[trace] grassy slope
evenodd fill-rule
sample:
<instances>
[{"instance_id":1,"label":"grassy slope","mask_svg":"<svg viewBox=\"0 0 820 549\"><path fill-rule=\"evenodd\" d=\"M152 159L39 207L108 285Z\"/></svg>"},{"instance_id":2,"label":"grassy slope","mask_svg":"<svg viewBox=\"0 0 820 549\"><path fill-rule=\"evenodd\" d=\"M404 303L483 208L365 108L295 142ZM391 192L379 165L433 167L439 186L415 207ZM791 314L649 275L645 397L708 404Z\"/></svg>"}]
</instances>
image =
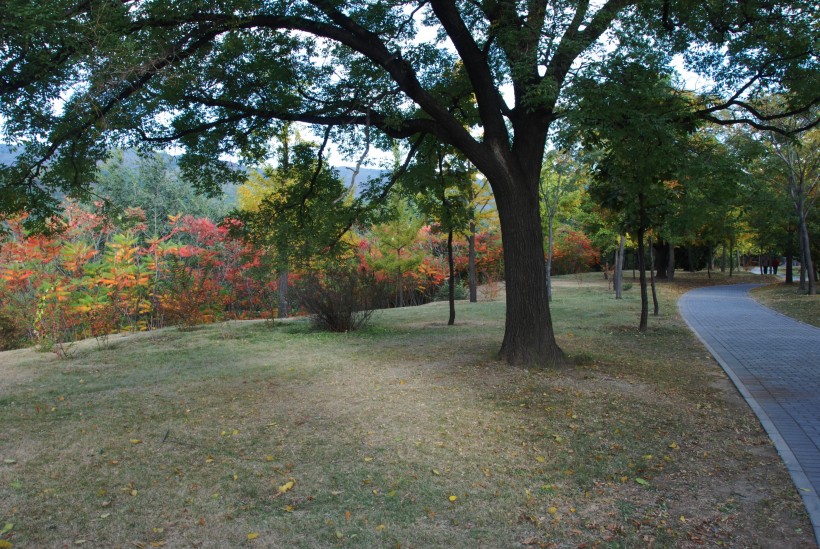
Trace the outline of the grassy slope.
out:
<instances>
[{"instance_id":1,"label":"grassy slope","mask_svg":"<svg viewBox=\"0 0 820 549\"><path fill-rule=\"evenodd\" d=\"M116 339L103 351L89 341L67 362L28 350L0 353L0 524L15 523L5 538L18 547L82 546L309 547L430 547L601 546L812 546L811 526L785 469L753 415L675 313L680 286L661 286L662 317L651 317L649 334L637 334L637 287L616 302L597 279L580 283L557 280L553 312L560 344L578 363L566 371L531 371L507 367L493 358L503 334L503 302L459 303L456 327L446 327L446 304L381 312L370 329L352 334L318 334L301 321L273 328L257 323L210 326L188 333L171 330ZM292 479L296 486L283 494L278 489Z\"/></svg>"},{"instance_id":2,"label":"grassy slope","mask_svg":"<svg viewBox=\"0 0 820 549\"><path fill-rule=\"evenodd\" d=\"M781 313L797 319L805 323L820 327L820 295L810 296L799 290L798 284L787 285L782 283L776 283L754 289L751 293L754 298L761 303Z\"/></svg>"}]
</instances>

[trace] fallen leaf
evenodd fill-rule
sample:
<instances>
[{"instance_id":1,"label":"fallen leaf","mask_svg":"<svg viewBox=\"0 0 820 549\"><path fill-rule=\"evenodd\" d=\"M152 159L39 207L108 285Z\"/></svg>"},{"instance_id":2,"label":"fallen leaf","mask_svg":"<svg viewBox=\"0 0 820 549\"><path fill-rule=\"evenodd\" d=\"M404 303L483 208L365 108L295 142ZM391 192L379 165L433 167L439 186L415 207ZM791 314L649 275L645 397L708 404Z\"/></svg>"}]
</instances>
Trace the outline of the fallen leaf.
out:
<instances>
[{"instance_id":1,"label":"fallen leaf","mask_svg":"<svg viewBox=\"0 0 820 549\"><path fill-rule=\"evenodd\" d=\"M281 495L287 492L293 488L295 484L295 480L291 480L289 481L283 485L279 486L278 491Z\"/></svg>"},{"instance_id":2,"label":"fallen leaf","mask_svg":"<svg viewBox=\"0 0 820 549\"><path fill-rule=\"evenodd\" d=\"M247 539L249 540L253 540L259 537L259 534L254 532L252 533L247 534Z\"/></svg>"},{"instance_id":3,"label":"fallen leaf","mask_svg":"<svg viewBox=\"0 0 820 549\"><path fill-rule=\"evenodd\" d=\"M9 541L5 540L0 540L0 549L12 549L13 545Z\"/></svg>"},{"instance_id":4,"label":"fallen leaf","mask_svg":"<svg viewBox=\"0 0 820 549\"><path fill-rule=\"evenodd\" d=\"M153 547L161 547L165 546L166 542L163 540L160 540L156 541L150 542L150 546Z\"/></svg>"},{"instance_id":5,"label":"fallen leaf","mask_svg":"<svg viewBox=\"0 0 820 549\"><path fill-rule=\"evenodd\" d=\"M143 442L141 439L130 439L130 442L133 444L139 444Z\"/></svg>"},{"instance_id":6,"label":"fallen leaf","mask_svg":"<svg viewBox=\"0 0 820 549\"><path fill-rule=\"evenodd\" d=\"M684 523L688 522L687 521L684 515L681 515L679 518L680 522Z\"/></svg>"},{"instance_id":7,"label":"fallen leaf","mask_svg":"<svg viewBox=\"0 0 820 549\"><path fill-rule=\"evenodd\" d=\"M133 496L137 496L138 494L138 490L134 489L133 488L130 492L131 495Z\"/></svg>"},{"instance_id":8,"label":"fallen leaf","mask_svg":"<svg viewBox=\"0 0 820 549\"><path fill-rule=\"evenodd\" d=\"M364 460L366 462L372 462L374 458L370 457L365 457Z\"/></svg>"},{"instance_id":9,"label":"fallen leaf","mask_svg":"<svg viewBox=\"0 0 820 549\"><path fill-rule=\"evenodd\" d=\"M378 531L382 531L386 529L386 525L382 524L380 524L374 528Z\"/></svg>"},{"instance_id":10,"label":"fallen leaf","mask_svg":"<svg viewBox=\"0 0 820 549\"><path fill-rule=\"evenodd\" d=\"M450 495L448 499L449 499L450 502L455 502L457 500L457 496L453 495Z\"/></svg>"},{"instance_id":11,"label":"fallen leaf","mask_svg":"<svg viewBox=\"0 0 820 549\"><path fill-rule=\"evenodd\" d=\"M537 462L542 463L543 463L547 460L542 456L538 456L535 458Z\"/></svg>"},{"instance_id":12,"label":"fallen leaf","mask_svg":"<svg viewBox=\"0 0 820 549\"><path fill-rule=\"evenodd\" d=\"M557 507L553 506L552 506L548 508L549 515L550 514L556 514L558 510Z\"/></svg>"},{"instance_id":13,"label":"fallen leaf","mask_svg":"<svg viewBox=\"0 0 820 549\"><path fill-rule=\"evenodd\" d=\"M162 533L164 532L164 528L160 527L158 528L152 528L152 531L155 533Z\"/></svg>"},{"instance_id":14,"label":"fallen leaf","mask_svg":"<svg viewBox=\"0 0 820 549\"><path fill-rule=\"evenodd\" d=\"M14 528L14 524L12 523L5 523L2 529L1 531L0 529L0 534L5 534L10 531Z\"/></svg>"},{"instance_id":15,"label":"fallen leaf","mask_svg":"<svg viewBox=\"0 0 820 549\"><path fill-rule=\"evenodd\" d=\"M649 481L639 477L635 477L635 482L643 486L647 486L650 484Z\"/></svg>"},{"instance_id":16,"label":"fallen leaf","mask_svg":"<svg viewBox=\"0 0 820 549\"><path fill-rule=\"evenodd\" d=\"M14 459L4 459L3 462L4 464L11 465L16 463L16 460Z\"/></svg>"},{"instance_id":17,"label":"fallen leaf","mask_svg":"<svg viewBox=\"0 0 820 549\"><path fill-rule=\"evenodd\" d=\"M351 519L351 513L348 509L346 512L345 510L345 518L346 522L349 522Z\"/></svg>"},{"instance_id":18,"label":"fallen leaf","mask_svg":"<svg viewBox=\"0 0 820 549\"><path fill-rule=\"evenodd\" d=\"M678 449L679 447L676 442L671 442L668 447L671 449Z\"/></svg>"},{"instance_id":19,"label":"fallen leaf","mask_svg":"<svg viewBox=\"0 0 820 549\"><path fill-rule=\"evenodd\" d=\"M105 519L109 517L110 517L111 514L109 513L104 513L100 515L101 520L102 519Z\"/></svg>"},{"instance_id":20,"label":"fallen leaf","mask_svg":"<svg viewBox=\"0 0 820 549\"><path fill-rule=\"evenodd\" d=\"M437 475L435 476L439 476L442 474L436 469L431 469L432 474Z\"/></svg>"}]
</instances>

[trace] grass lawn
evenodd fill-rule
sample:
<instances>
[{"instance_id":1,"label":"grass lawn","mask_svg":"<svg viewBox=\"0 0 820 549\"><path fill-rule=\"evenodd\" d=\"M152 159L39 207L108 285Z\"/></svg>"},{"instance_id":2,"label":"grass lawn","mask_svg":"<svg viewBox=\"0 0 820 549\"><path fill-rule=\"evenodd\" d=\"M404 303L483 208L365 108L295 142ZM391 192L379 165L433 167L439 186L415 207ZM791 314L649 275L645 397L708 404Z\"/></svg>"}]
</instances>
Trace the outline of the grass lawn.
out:
<instances>
[{"instance_id":1,"label":"grass lawn","mask_svg":"<svg viewBox=\"0 0 820 549\"><path fill-rule=\"evenodd\" d=\"M660 285L661 317L650 317L650 332L638 334L638 283L617 302L597 274L582 280L557 278L552 306L558 341L576 364L560 371L534 371L510 367L494 358L503 334L504 301L457 304L457 325L448 328L446 303L376 313L371 327L352 334L321 334L300 320L272 327L260 322L213 325L186 332L173 329L112 338L105 349L92 340L77 345L68 361L28 349L0 354L0 547L483 547L813 547L812 530L798 493L762 428L717 365L679 319L675 302L683 290L706 281L680 274L678 283Z\"/></svg>"},{"instance_id":2,"label":"grass lawn","mask_svg":"<svg viewBox=\"0 0 820 549\"><path fill-rule=\"evenodd\" d=\"M820 295L809 296L803 291L799 290L798 284L787 285L781 282L753 289L751 293L754 298L761 303L781 313L799 320L805 323L820 327Z\"/></svg>"}]
</instances>

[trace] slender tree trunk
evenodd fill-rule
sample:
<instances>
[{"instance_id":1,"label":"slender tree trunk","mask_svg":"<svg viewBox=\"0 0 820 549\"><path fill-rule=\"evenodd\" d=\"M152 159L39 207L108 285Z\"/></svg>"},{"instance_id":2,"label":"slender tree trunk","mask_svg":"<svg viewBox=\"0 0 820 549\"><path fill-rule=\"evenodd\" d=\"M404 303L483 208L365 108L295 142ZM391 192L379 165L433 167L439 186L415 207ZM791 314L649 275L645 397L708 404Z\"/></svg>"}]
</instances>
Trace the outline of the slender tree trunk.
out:
<instances>
[{"instance_id":1,"label":"slender tree trunk","mask_svg":"<svg viewBox=\"0 0 820 549\"><path fill-rule=\"evenodd\" d=\"M725 273L726 269L727 261L727 246L725 242L722 245L722 249L721 264L720 269L721 273Z\"/></svg>"},{"instance_id":2,"label":"slender tree trunk","mask_svg":"<svg viewBox=\"0 0 820 549\"><path fill-rule=\"evenodd\" d=\"M649 270L650 274L650 279L653 302L653 316L659 316L659 306L656 289L655 278L655 256L653 244L653 239L650 235L649 240L650 266Z\"/></svg>"},{"instance_id":3,"label":"slender tree trunk","mask_svg":"<svg viewBox=\"0 0 820 549\"><path fill-rule=\"evenodd\" d=\"M733 276L734 268L733 244L730 240L729 247L729 275L730 279Z\"/></svg>"},{"instance_id":4,"label":"slender tree trunk","mask_svg":"<svg viewBox=\"0 0 820 549\"><path fill-rule=\"evenodd\" d=\"M802 268L806 271L807 291L808 295L816 295L816 280L815 271L811 255L811 250L810 239L805 214L801 211L799 222L799 228L802 248L803 250L803 257Z\"/></svg>"},{"instance_id":5,"label":"slender tree trunk","mask_svg":"<svg viewBox=\"0 0 820 549\"><path fill-rule=\"evenodd\" d=\"M552 302L551 273L551 269L553 253L554 236L553 231L553 221L554 217L551 212L548 219L548 244L546 268L546 283L548 300Z\"/></svg>"},{"instance_id":6,"label":"slender tree trunk","mask_svg":"<svg viewBox=\"0 0 820 549\"><path fill-rule=\"evenodd\" d=\"M675 246L670 240L668 243L669 248L668 255L667 276L667 280L671 281L674 280L675 268Z\"/></svg>"},{"instance_id":7,"label":"slender tree trunk","mask_svg":"<svg viewBox=\"0 0 820 549\"><path fill-rule=\"evenodd\" d=\"M714 267L713 262L713 251L711 245L708 248L708 253L709 255L707 259L707 276L710 280L711 278L711 271L712 271Z\"/></svg>"},{"instance_id":8,"label":"slender tree trunk","mask_svg":"<svg viewBox=\"0 0 820 549\"><path fill-rule=\"evenodd\" d=\"M793 253L790 249L786 254L785 277L785 284L793 284L793 264L794 258Z\"/></svg>"},{"instance_id":9,"label":"slender tree trunk","mask_svg":"<svg viewBox=\"0 0 820 549\"><path fill-rule=\"evenodd\" d=\"M558 366L564 363L564 355L556 343L549 308L549 302L545 285L546 267L544 259L538 188L539 163L531 175L529 185L526 178L505 181L506 185L493 185L501 227L506 288L506 310L505 333L499 356L511 364Z\"/></svg>"},{"instance_id":10,"label":"slender tree trunk","mask_svg":"<svg viewBox=\"0 0 820 549\"><path fill-rule=\"evenodd\" d=\"M453 241L453 230L450 226L448 233L447 249L448 253L449 279L449 314L448 325L454 325L456 313L455 308L455 276L454 272Z\"/></svg>"},{"instance_id":11,"label":"slender tree trunk","mask_svg":"<svg viewBox=\"0 0 820 549\"><path fill-rule=\"evenodd\" d=\"M637 267L639 275L641 299L641 311L639 329L640 332L646 332L648 325L648 297L644 255L645 251L644 246L644 235L645 229L641 228L637 232L638 247L637 258Z\"/></svg>"},{"instance_id":12,"label":"slender tree trunk","mask_svg":"<svg viewBox=\"0 0 820 549\"><path fill-rule=\"evenodd\" d=\"M289 317L290 311L288 284L288 274L289 270L287 264L284 264L279 271L277 290L278 300L278 307L277 314L278 318L285 318Z\"/></svg>"},{"instance_id":13,"label":"slender tree trunk","mask_svg":"<svg viewBox=\"0 0 820 549\"><path fill-rule=\"evenodd\" d=\"M476 232L476 228L475 221L471 220L469 225L468 248L468 269L469 291L469 299L471 303L477 303L477 291L476 260L475 244Z\"/></svg>"},{"instance_id":14,"label":"slender tree trunk","mask_svg":"<svg viewBox=\"0 0 820 549\"><path fill-rule=\"evenodd\" d=\"M623 277L623 269L625 245L625 235L620 235L618 248L616 254L614 281L615 299L622 299Z\"/></svg>"}]
</instances>

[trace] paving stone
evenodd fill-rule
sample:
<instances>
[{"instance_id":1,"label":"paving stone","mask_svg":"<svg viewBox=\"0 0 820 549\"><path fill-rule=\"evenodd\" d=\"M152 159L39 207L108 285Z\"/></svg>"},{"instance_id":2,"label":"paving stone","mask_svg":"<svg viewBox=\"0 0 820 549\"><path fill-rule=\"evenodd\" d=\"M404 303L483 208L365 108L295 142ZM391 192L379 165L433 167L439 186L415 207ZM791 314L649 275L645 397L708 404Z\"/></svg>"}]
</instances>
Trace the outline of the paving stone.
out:
<instances>
[{"instance_id":1,"label":"paving stone","mask_svg":"<svg viewBox=\"0 0 820 549\"><path fill-rule=\"evenodd\" d=\"M702 288L688 292L679 300L679 310L686 321L720 364L757 415L784 461L803 499L812 521L815 537L820 545L820 415L820 329L797 321L761 305L747 294L754 284Z\"/></svg>"}]
</instances>

